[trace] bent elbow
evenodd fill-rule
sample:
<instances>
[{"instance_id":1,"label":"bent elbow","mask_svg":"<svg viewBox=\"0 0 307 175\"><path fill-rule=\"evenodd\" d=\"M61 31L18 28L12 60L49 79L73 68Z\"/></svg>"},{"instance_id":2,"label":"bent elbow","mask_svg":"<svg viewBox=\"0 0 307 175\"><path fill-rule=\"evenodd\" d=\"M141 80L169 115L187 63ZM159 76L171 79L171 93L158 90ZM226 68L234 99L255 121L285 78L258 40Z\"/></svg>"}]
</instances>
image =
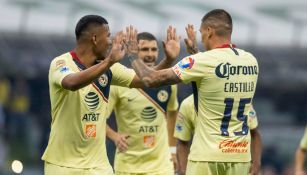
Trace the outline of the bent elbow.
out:
<instances>
[{"instance_id":1,"label":"bent elbow","mask_svg":"<svg viewBox=\"0 0 307 175\"><path fill-rule=\"evenodd\" d=\"M62 87L67 90L74 91L78 90L79 88L79 86L75 83L71 81L64 81L63 79L62 83Z\"/></svg>"}]
</instances>

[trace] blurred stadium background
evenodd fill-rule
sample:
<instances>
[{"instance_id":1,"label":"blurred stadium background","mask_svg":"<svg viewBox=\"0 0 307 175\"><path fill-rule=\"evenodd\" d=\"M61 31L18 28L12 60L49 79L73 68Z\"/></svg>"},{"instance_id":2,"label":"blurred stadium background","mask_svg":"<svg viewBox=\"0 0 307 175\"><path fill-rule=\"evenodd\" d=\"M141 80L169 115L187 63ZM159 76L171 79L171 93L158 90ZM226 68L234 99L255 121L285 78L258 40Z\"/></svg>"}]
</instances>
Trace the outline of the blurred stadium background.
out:
<instances>
[{"instance_id":1,"label":"blurred stadium background","mask_svg":"<svg viewBox=\"0 0 307 175\"><path fill-rule=\"evenodd\" d=\"M260 74L254 104L260 122L259 126L263 139L264 148L263 157L263 170L265 175L286 175L291 174L295 150L303 133L307 117L307 0L299 0L284 1L276 0L232 1L217 0L211 1L205 0L86 0L0 0L0 161L0 174L7 175L14 174L10 167L13 160L20 160L24 167L22 175L42 175L43 164L40 158L48 140L50 125L50 114L49 93L47 76L50 62L55 56L73 49L74 45L74 31L75 25L79 18L87 14L98 14L106 18L109 22L112 34L131 24L137 27L139 31L148 31L157 36L159 40L164 39L168 25L174 25L182 37L186 37L184 27L189 23L194 24L197 30L204 14L215 8L223 8L230 12L234 20L233 42L241 48L251 51L258 59L260 66ZM191 92L188 85L181 85L178 95L180 101ZM111 163L113 158L114 145L108 141L107 143ZM183 43L181 57L186 55ZM129 63L124 59L124 64Z\"/></svg>"}]
</instances>

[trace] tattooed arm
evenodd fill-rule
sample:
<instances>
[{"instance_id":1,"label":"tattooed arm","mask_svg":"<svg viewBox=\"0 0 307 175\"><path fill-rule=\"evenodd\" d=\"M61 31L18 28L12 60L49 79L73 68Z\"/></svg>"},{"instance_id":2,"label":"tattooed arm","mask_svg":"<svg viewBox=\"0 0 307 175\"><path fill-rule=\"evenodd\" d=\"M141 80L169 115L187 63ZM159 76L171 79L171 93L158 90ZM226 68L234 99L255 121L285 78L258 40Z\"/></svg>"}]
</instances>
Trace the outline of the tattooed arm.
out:
<instances>
[{"instance_id":1,"label":"tattooed arm","mask_svg":"<svg viewBox=\"0 0 307 175\"><path fill-rule=\"evenodd\" d=\"M129 60L132 62L132 66L136 73L139 77L146 87L160 87L160 86L176 84L180 83L181 81L171 68L161 70L157 71L147 66L142 60L138 59L133 59L133 58Z\"/></svg>"}]
</instances>

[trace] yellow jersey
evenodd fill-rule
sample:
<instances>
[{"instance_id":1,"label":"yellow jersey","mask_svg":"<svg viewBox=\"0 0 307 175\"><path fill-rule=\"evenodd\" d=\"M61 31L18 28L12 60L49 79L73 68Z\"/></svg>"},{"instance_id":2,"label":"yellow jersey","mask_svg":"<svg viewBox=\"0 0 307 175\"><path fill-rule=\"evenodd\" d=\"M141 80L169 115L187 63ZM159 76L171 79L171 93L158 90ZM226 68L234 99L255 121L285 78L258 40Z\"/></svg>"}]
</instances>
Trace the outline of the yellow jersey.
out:
<instances>
[{"instance_id":1,"label":"yellow jersey","mask_svg":"<svg viewBox=\"0 0 307 175\"><path fill-rule=\"evenodd\" d=\"M177 92L177 86L173 85L174 86L166 86L158 88L131 89L117 86L112 86L110 96L109 111L114 110L119 133L125 134L129 135L128 142L128 147L127 151L123 152L116 151L115 157L114 168L116 172L135 173L154 173L163 172L167 169L173 169L173 164L171 161L171 155L169 149L168 135L166 119L166 111L174 111L178 109Z\"/></svg>"},{"instance_id":2,"label":"yellow jersey","mask_svg":"<svg viewBox=\"0 0 307 175\"><path fill-rule=\"evenodd\" d=\"M193 135L195 128L195 120L197 116L194 104L194 100L193 95L190 95L190 96L184 99L181 103L178 115L176 119L176 121L174 133L174 137L175 137L183 141L190 141Z\"/></svg>"},{"instance_id":3,"label":"yellow jersey","mask_svg":"<svg viewBox=\"0 0 307 175\"><path fill-rule=\"evenodd\" d=\"M189 56L183 59L173 67L173 72L185 83L192 82L193 86L193 91L195 98L195 104L198 116L195 120L196 124L189 160L198 161L225 162L247 162L251 161L250 146L250 135L247 117L255 91L258 77L258 65L257 61L253 55L240 49L236 49L230 44L208 51Z\"/></svg>"},{"instance_id":4,"label":"yellow jersey","mask_svg":"<svg viewBox=\"0 0 307 175\"><path fill-rule=\"evenodd\" d=\"M44 161L61 166L77 168L81 168L110 167L106 152L105 142L106 132L106 117L107 105L109 97L110 84L114 84L124 86L129 86L135 74L133 70L126 68L118 63L114 64L111 68L100 76L97 80L85 87L75 91L66 90L62 86L62 81L67 75L81 71L86 69L73 51L62 55L54 59L51 63L49 73L49 82L51 106L51 115L52 119L51 126L51 131L48 145L42 157Z\"/></svg>"},{"instance_id":5,"label":"yellow jersey","mask_svg":"<svg viewBox=\"0 0 307 175\"><path fill-rule=\"evenodd\" d=\"M193 95L188 96L190 97L185 98L182 102L180 106L179 113L176 119L175 129L174 133L174 137L183 141L190 141L193 135L195 128L195 120L197 116L194 104L194 100ZM258 126L258 121L256 113L252 105L248 116L248 122L250 130L256 129Z\"/></svg>"},{"instance_id":6,"label":"yellow jersey","mask_svg":"<svg viewBox=\"0 0 307 175\"><path fill-rule=\"evenodd\" d=\"M304 135L302 139L301 138L300 146L302 149L307 150L307 127L306 127Z\"/></svg>"}]
</instances>

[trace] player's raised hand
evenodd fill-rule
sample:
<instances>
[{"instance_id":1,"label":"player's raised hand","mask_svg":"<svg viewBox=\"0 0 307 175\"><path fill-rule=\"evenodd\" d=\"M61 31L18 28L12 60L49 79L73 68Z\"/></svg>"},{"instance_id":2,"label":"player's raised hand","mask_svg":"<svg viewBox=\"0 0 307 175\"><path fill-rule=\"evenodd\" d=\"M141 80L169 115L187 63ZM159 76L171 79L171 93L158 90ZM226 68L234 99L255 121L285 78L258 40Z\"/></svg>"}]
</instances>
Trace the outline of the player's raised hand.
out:
<instances>
[{"instance_id":1,"label":"player's raised hand","mask_svg":"<svg viewBox=\"0 0 307 175\"><path fill-rule=\"evenodd\" d=\"M117 33L116 34L112 42L112 47L111 51L109 55L110 61L113 63L120 61L124 56L125 55L125 51L123 45L124 35L122 31Z\"/></svg>"},{"instance_id":2,"label":"player's raised hand","mask_svg":"<svg viewBox=\"0 0 307 175\"><path fill-rule=\"evenodd\" d=\"M165 53L167 59L175 60L179 55L180 51L180 35L179 37L176 33L176 28L169 26L167 30L167 36L165 41L163 41L163 45Z\"/></svg>"},{"instance_id":3,"label":"player's raised hand","mask_svg":"<svg viewBox=\"0 0 307 175\"><path fill-rule=\"evenodd\" d=\"M138 53L138 49L137 34L137 30L132 26L128 26L130 27L126 27L126 32L124 41L126 52L128 56L133 54L137 54Z\"/></svg>"},{"instance_id":4,"label":"player's raised hand","mask_svg":"<svg viewBox=\"0 0 307 175\"><path fill-rule=\"evenodd\" d=\"M194 26L190 24L189 23L185 29L187 34L187 38L184 39L186 45L187 51L190 54L194 54L198 53L198 49L196 37L196 33L198 33L194 30Z\"/></svg>"}]
</instances>

